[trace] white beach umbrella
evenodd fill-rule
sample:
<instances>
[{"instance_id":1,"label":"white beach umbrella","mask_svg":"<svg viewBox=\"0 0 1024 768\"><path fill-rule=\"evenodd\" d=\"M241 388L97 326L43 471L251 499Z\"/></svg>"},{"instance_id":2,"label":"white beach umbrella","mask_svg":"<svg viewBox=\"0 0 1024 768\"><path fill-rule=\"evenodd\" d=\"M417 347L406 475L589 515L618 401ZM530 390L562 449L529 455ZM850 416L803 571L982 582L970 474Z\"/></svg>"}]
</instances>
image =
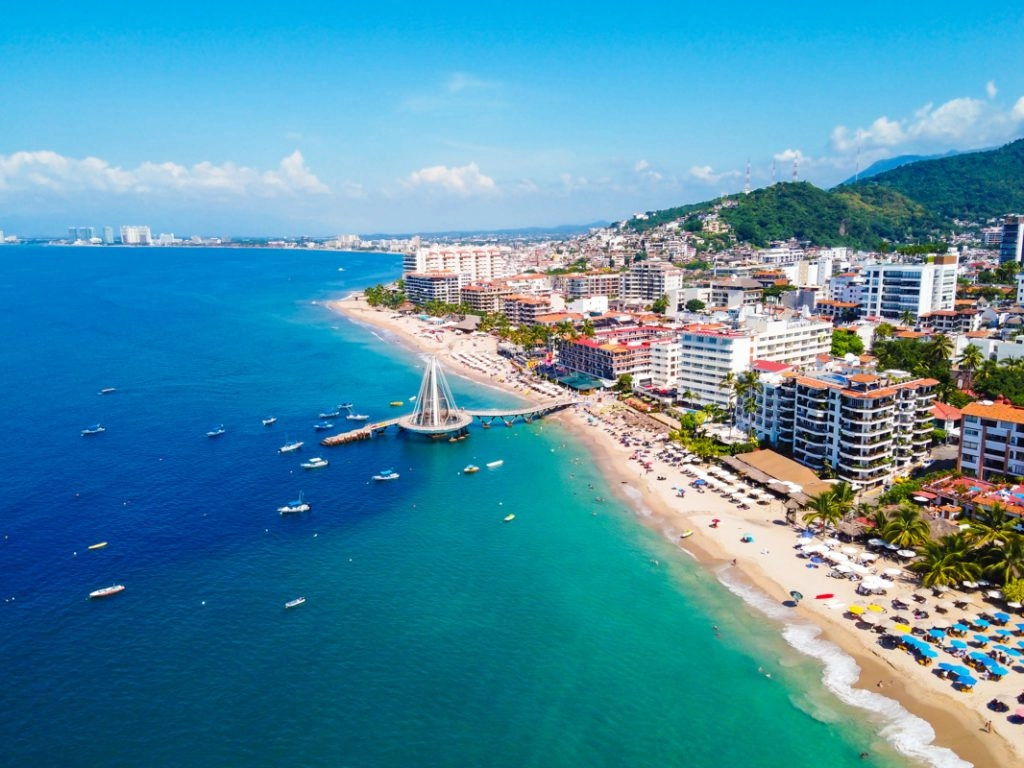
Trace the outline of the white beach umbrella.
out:
<instances>
[{"instance_id":1,"label":"white beach umbrella","mask_svg":"<svg viewBox=\"0 0 1024 768\"><path fill-rule=\"evenodd\" d=\"M846 574L852 572L851 566L844 564L840 564L833 567L832 571L833 570L839 573Z\"/></svg>"},{"instance_id":2,"label":"white beach umbrella","mask_svg":"<svg viewBox=\"0 0 1024 768\"><path fill-rule=\"evenodd\" d=\"M841 548L842 552L848 555L856 555L861 551L857 547L849 546L845 546Z\"/></svg>"},{"instance_id":3,"label":"white beach umbrella","mask_svg":"<svg viewBox=\"0 0 1024 768\"><path fill-rule=\"evenodd\" d=\"M893 577L902 575L903 570L899 568L885 568L882 573L887 576L893 576Z\"/></svg>"},{"instance_id":4,"label":"white beach umbrella","mask_svg":"<svg viewBox=\"0 0 1024 768\"><path fill-rule=\"evenodd\" d=\"M857 560L861 562L872 562L877 559L878 556L876 554L864 552L857 556Z\"/></svg>"}]
</instances>

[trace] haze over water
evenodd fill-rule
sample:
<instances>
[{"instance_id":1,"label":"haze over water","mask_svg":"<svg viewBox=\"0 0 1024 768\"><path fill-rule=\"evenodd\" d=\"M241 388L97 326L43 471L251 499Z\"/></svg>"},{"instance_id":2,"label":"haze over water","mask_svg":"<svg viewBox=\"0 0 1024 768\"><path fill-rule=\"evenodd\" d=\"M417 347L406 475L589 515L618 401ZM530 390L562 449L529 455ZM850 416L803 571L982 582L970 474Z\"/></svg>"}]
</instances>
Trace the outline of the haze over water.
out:
<instances>
[{"instance_id":1,"label":"haze over water","mask_svg":"<svg viewBox=\"0 0 1024 768\"><path fill-rule=\"evenodd\" d=\"M457 445L395 436L334 449L319 448L312 426L320 412L346 400L375 420L396 414L388 404L416 394L423 362L409 351L312 303L399 275L399 257L290 250L86 249L24 246L0 249L5 439L0 445L0 612L0 737L6 766L544 766L755 766L792 768L865 765L857 755L867 748L873 765L904 765L878 742L879 725L823 692L820 666L791 650L778 636L779 626L752 612L662 537L642 526L613 496L581 447L554 421L481 430ZM508 397L451 377L460 405L510 404ZM314 507L308 515L281 517L274 509L302 492ZM91 589L125 583L124 593L99 602L86 599ZM373 484L370 476L390 466L402 474L398 482ZM331 460L324 470L304 472L298 464L317 454ZM465 477L461 467L498 459L505 465ZM301 453L277 454L288 439L306 441ZM78 431L98 421L107 433L84 439ZM307 604L286 612L283 603L302 594ZM223 422L227 434L208 440L206 431Z\"/></svg>"}]
</instances>

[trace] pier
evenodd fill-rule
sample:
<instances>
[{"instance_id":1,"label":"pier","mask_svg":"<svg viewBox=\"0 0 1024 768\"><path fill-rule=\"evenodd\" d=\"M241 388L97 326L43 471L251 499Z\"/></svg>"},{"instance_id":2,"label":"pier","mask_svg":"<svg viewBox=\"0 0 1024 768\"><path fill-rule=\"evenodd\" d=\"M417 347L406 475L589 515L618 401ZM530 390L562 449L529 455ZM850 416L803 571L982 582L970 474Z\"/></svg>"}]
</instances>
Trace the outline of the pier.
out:
<instances>
[{"instance_id":1,"label":"pier","mask_svg":"<svg viewBox=\"0 0 1024 768\"><path fill-rule=\"evenodd\" d=\"M447 435L452 436L465 435L469 425L476 421L487 429L497 420L510 428L518 419L527 424L550 413L574 406L578 401L570 397L546 403L510 409L463 409L456 406L450 389L436 358L431 358L424 376L413 412L405 415L365 425L359 428L324 438L320 444L326 448L368 439L385 432L391 427L437 438Z\"/></svg>"}]
</instances>

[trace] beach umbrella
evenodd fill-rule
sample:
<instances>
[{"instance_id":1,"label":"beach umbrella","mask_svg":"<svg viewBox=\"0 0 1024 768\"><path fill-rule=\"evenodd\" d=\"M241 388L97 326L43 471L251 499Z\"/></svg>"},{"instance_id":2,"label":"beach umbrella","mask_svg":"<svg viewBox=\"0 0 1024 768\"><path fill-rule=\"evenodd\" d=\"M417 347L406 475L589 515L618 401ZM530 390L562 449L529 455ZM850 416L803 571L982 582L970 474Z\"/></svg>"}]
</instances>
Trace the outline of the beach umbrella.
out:
<instances>
[{"instance_id":1,"label":"beach umbrella","mask_svg":"<svg viewBox=\"0 0 1024 768\"><path fill-rule=\"evenodd\" d=\"M1024 719L1024 708L1018 708L1015 712L1014 714L1016 718L1020 719Z\"/></svg>"},{"instance_id":2,"label":"beach umbrella","mask_svg":"<svg viewBox=\"0 0 1024 768\"><path fill-rule=\"evenodd\" d=\"M801 533L800 538L806 539L810 539L814 537L814 533L810 530L806 530Z\"/></svg>"},{"instance_id":3,"label":"beach umbrella","mask_svg":"<svg viewBox=\"0 0 1024 768\"><path fill-rule=\"evenodd\" d=\"M967 632L969 629L969 627L961 622L957 622L957 623L953 625L953 629L954 629L960 632Z\"/></svg>"},{"instance_id":4,"label":"beach umbrella","mask_svg":"<svg viewBox=\"0 0 1024 768\"><path fill-rule=\"evenodd\" d=\"M792 599L798 602L803 599L803 595L799 592L794 590L789 593Z\"/></svg>"},{"instance_id":5,"label":"beach umbrella","mask_svg":"<svg viewBox=\"0 0 1024 768\"><path fill-rule=\"evenodd\" d=\"M857 560L861 562L871 562L877 559L878 555L868 552L864 552L857 556Z\"/></svg>"},{"instance_id":6,"label":"beach umbrella","mask_svg":"<svg viewBox=\"0 0 1024 768\"><path fill-rule=\"evenodd\" d=\"M1002 628L995 631L995 634L1003 638L1009 637L1013 635L1013 632L1004 628Z\"/></svg>"},{"instance_id":7,"label":"beach umbrella","mask_svg":"<svg viewBox=\"0 0 1024 768\"><path fill-rule=\"evenodd\" d=\"M997 600L1001 600L1004 596L1000 590L989 590L986 594L989 598Z\"/></svg>"},{"instance_id":8,"label":"beach umbrella","mask_svg":"<svg viewBox=\"0 0 1024 768\"><path fill-rule=\"evenodd\" d=\"M934 649L924 646L920 646L918 649L918 654L927 658L933 659L938 657L938 653Z\"/></svg>"},{"instance_id":9,"label":"beach umbrella","mask_svg":"<svg viewBox=\"0 0 1024 768\"><path fill-rule=\"evenodd\" d=\"M1011 619L1010 615L1004 612L997 612L992 616L997 620L1005 623Z\"/></svg>"},{"instance_id":10,"label":"beach umbrella","mask_svg":"<svg viewBox=\"0 0 1024 768\"><path fill-rule=\"evenodd\" d=\"M858 554L860 550L856 547L850 546L845 546L841 548L842 552L848 555L854 555Z\"/></svg>"},{"instance_id":11,"label":"beach umbrella","mask_svg":"<svg viewBox=\"0 0 1024 768\"><path fill-rule=\"evenodd\" d=\"M887 568L882 571L883 575L890 576L898 576L902 574L903 570L899 568Z\"/></svg>"},{"instance_id":12,"label":"beach umbrella","mask_svg":"<svg viewBox=\"0 0 1024 768\"><path fill-rule=\"evenodd\" d=\"M972 622L974 626L980 627L986 629L990 627L990 622L984 619L980 618L975 618Z\"/></svg>"},{"instance_id":13,"label":"beach umbrella","mask_svg":"<svg viewBox=\"0 0 1024 768\"><path fill-rule=\"evenodd\" d=\"M834 566L832 570L842 574L847 574L852 572L852 568L848 565L844 564L839 564Z\"/></svg>"},{"instance_id":14,"label":"beach umbrella","mask_svg":"<svg viewBox=\"0 0 1024 768\"><path fill-rule=\"evenodd\" d=\"M1024 656L1019 650L1000 645L994 647L1000 650L1005 654L1015 659L1023 658Z\"/></svg>"},{"instance_id":15,"label":"beach umbrella","mask_svg":"<svg viewBox=\"0 0 1024 768\"><path fill-rule=\"evenodd\" d=\"M848 612L857 615L863 614L865 610L863 606L854 604L848 607Z\"/></svg>"},{"instance_id":16,"label":"beach umbrella","mask_svg":"<svg viewBox=\"0 0 1024 768\"><path fill-rule=\"evenodd\" d=\"M940 629L933 629L935 628L929 630L928 635L939 640L943 640L946 638L946 634Z\"/></svg>"},{"instance_id":17,"label":"beach umbrella","mask_svg":"<svg viewBox=\"0 0 1024 768\"><path fill-rule=\"evenodd\" d=\"M901 639L908 644L915 647L919 647L923 644L921 640L911 634L904 634Z\"/></svg>"},{"instance_id":18,"label":"beach umbrella","mask_svg":"<svg viewBox=\"0 0 1024 768\"><path fill-rule=\"evenodd\" d=\"M872 603L867 606L867 610L877 613L882 613L886 610L881 606Z\"/></svg>"},{"instance_id":19,"label":"beach umbrella","mask_svg":"<svg viewBox=\"0 0 1024 768\"><path fill-rule=\"evenodd\" d=\"M970 658L987 666L988 666L995 662L992 658L980 651L973 651L969 656Z\"/></svg>"},{"instance_id":20,"label":"beach umbrella","mask_svg":"<svg viewBox=\"0 0 1024 768\"><path fill-rule=\"evenodd\" d=\"M875 625L881 620L876 615L868 613L860 615L859 620L863 623L870 625Z\"/></svg>"},{"instance_id":21,"label":"beach umbrella","mask_svg":"<svg viewBox=\"0 0 1024 768\"><path fill-rule=\"evenodd\" d=\"M953 672L958 666L948 662L943 662L938 664L938 669L946 671Z\"/></svg>"},{"instance_id":22,"label":"beach umbrella","mask_svg":"<svg viewBox=\"0 0 1024 768\"><path fill-rule=\"evenodd\" d=\"M964 650L968 647L967 643L963 641L958 639L951 640L951 646L955 649L960 650Z\"/></svg>"},{"instance_id":23,"label":"beach umbrella","mask_svg":"<svg viewBox=\"0 0 1024 768\"><path fill-rule=\"evenodd\" d=\"M989 667L988 671L991 674L1000 677L1002 677L1008 674L1008 670L998 665L994 664Z\"/></svg>"},{"instance_id":24,"label":"beach umbrella","mask_svg":"<svg viewBox=\"0 0 1024 768\"><path fill-rule=\"evenodd\" d=\"M1018 631L1023 632L1024 632L1024 623L1016 623L1015 626Z\"/></svg>"},{"instance_id":25,"label":"beach umbrella","mask_svg":"<svg viewBox=\"0 0 1024 768\"><path fill-rule=\"evenodd\" d=\"M911 632L911 627L909 625L901 623L896 623L893 625L893 629L898 632L907 633Z\"/></svg>"},{"instance_id":26,"label":"beach umbrella","mask_svg":"<svg viewBox=\"0 0 1024 768\"><path fill-rule=\"evenodd\" d=\"M987 645L990 639L986 636L978 634L974 634L972 638L982 646Z\"/></svg>"},{"instance_id":27,"label":"beach umbrella","mask_svg":"<svg viewBox=\"0 0 1024 768\"><path fill-rule=\"evenodd\" d=\"M977 683L976 679L969 676L959 676L957 682L963 686L968 687L973 687Z\"/></svg>"},{"instance_id":28,"label":"beach umbrella","mask_svg":"<svg viewBox=\"0 0 1024 768\"><path fill-rule=\"evenodd\" d=\"M917 556L917 553L915 551L907 549L900 549L896 551L898 556L904 558L912 558Z\"/></svg>"},{"instance_id":29,"label":"beach umbrella","mask_svg":"<svg viewBox=\"0 0 1024 768\"><path fill-rule=\"evenodd\" d=\"M1012 601L1007 603L1008 607L1015 610L1021 610L1024 606L1021 602L1016 601Z\"/></svg>"},{"instance_id":30,"label":"beach umbrella","mask_svg":"<svg viewBox=\"0 0 1024 768\"><path fill-rule=\"evenodd\" d=\"M898 551L899 549L898 545L897 545L890 543L885 543L884 546L887 550L894 551Z\"/></svg>"},{"instance_id":31,"label":"beach umbrella","mask_svg":"<svg viewBox=\"0 0 1024 768\"><path fill-rule=\"evenodd\" d=\"M948 670L955 674L959 677L971 677L971 670L966 667L962 665L954 665Z\"/></svg>"},{"instance_id":32,"label":"beach umbrella","mask_svg":"<svg viewBox=\"0 0 1024 768\"><path fill-rule=\"evenodd\" d=\"M975 582L971 581L962 581L962 586L968 589L976 589L979 585Z\"/></svg>"}]
</instances>

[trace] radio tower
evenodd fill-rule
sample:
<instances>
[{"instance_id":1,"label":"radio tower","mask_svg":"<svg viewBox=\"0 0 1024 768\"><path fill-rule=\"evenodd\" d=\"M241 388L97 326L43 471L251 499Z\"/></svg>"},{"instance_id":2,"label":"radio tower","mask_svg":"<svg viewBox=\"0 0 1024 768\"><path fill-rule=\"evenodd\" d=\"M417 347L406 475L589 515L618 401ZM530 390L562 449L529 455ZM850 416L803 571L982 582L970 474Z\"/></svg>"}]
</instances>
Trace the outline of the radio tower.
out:
<instances>
[{"instance_id":1,"label":"radio tower","mask_svg":"<svg viewBox=\"0 0 1024 768\"><path fill-rule=\"evenodd\" d=\"M792 178L792 182L796 183L798 180L798 158L795 157L793 163Z\"/></svg>"},{"instance_id":2,"label":"radio tower","mask_svg":"<svg viewBox=\"0 0 1024 768\"><path fill-rule=\"evenodd\" d=\"M777 175L776 162L773 157L771 175L771 179L772 185L775 185L777 181Z\"/></svg>"},{"instance_id":3,"label":"radio tower","mask_svg":"<svg viewBox=\"0 0 1024 768\"><path fill-rule=\"evenodd\" d=\"M856 153L856 159L854 180L856 184L859 180L859 164L860 150L860 146L858 145Z\"/></svg>"},{"instance_id":4,"label":"radio tower","mask_svg":"<svg viewBox=\"0 0 1024 768\"><path fill-rule=\"evenodd\" d=\"M751 169L749 157L748 158L746 168L745 185L744 190L744 194L750 194L751 190Z\"/></svg>"}]
</instances>

